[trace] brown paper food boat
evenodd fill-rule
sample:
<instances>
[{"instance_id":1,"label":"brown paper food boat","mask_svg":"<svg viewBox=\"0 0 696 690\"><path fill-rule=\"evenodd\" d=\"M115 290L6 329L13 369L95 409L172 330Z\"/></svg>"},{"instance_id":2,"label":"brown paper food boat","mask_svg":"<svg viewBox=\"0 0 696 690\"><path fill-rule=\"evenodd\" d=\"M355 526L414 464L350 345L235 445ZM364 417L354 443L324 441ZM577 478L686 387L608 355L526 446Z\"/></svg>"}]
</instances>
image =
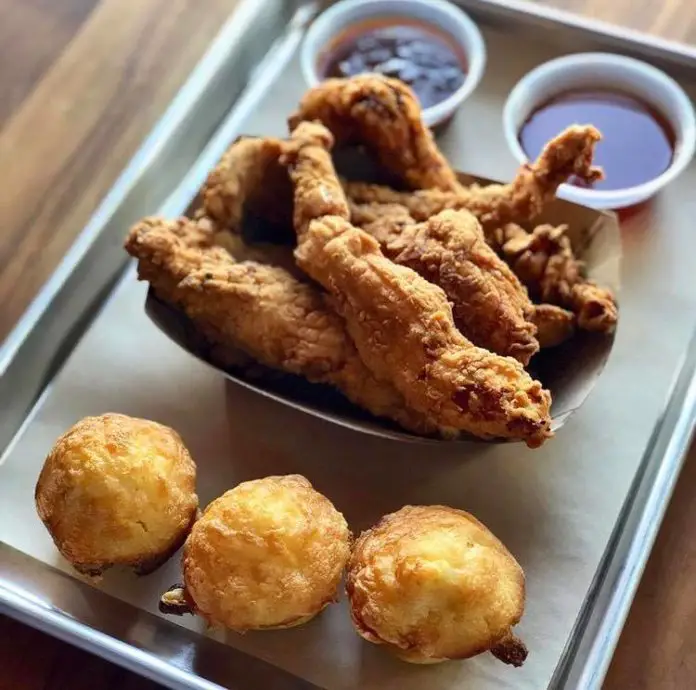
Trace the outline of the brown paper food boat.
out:
<instances>
[{"instance_id":1,"label":"brown paper food boat","mask_svg":"<svg viewBox=\"0 0 696 690\"><path fill-rule=\"evenodd\" d=\"M500 442L506 441L486 441L463 435L454 441L421 437L401 429L388 420L378 419L346 400L340 393L329 386L310 383L300 377L272 370L251 361L239 352L239 363L224 369L216 365L214 355L184 314L159 300L150 288L146 301L146 313L158 328L192 356L214 368L232 382L277 402L352 430L384 438L417 443ZM595 385L607 362L616 336L578 331L572 339L558 347L540 352L533 359L528 369L552 394L552 430L558 430L583 403ZM554 200L534 224L568 225L568 235L578 258L585 262L589 277L618 294L620 285L621 240L618 222L615 214L597 211L561 200ZM460 179L465 183L491 184L493 180L461 174Z\"/></svg>"}]
</instances>

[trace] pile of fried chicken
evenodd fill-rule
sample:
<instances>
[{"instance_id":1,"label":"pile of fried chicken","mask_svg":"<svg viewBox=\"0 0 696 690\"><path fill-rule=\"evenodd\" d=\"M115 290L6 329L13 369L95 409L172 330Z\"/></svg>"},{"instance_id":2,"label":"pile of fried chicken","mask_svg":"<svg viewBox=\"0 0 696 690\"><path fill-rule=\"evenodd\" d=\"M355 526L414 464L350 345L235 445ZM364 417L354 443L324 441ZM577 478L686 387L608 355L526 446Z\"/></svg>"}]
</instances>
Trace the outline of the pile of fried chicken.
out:
<instances>
[{"instance_id":1,"label":"pile of fried chicken","mask_svg":"<svg viewBox=\"0 0 696 690\"><path fill-rule=\"evenodd\" d=\"M289 120L290 138L240 138L228 150L201 189L201 207L193 218L146 218L131 228L124 247L138 262L139 278L149 282L158 298L185 313L225 365L225 352L241 351L263 365L337 387L351 402L416 434L452 438L465 434L485 439L524 440L529 447L539 447L551 434L551 394L524 369L540 348L556 346L578 329L609 334L617 323L617 304L611 292L586 279L563 226L540 225L528 231L560 185L573 176L590 183L603 173L592 165L593 149L601 134L591 126L571 126L548 144L535 163L523 166L509 185L463 186L422 122L420 106L411 90L399 81L371 74L345 79L331 79L308 91ZM332 156L333 145L362 147L401 185L400 189L338 177ZM264 243L252 244L243 238L242 226L250 220L264 226ZM292 232L294 250L281 246Z\"/></svg>"}]
</instances>

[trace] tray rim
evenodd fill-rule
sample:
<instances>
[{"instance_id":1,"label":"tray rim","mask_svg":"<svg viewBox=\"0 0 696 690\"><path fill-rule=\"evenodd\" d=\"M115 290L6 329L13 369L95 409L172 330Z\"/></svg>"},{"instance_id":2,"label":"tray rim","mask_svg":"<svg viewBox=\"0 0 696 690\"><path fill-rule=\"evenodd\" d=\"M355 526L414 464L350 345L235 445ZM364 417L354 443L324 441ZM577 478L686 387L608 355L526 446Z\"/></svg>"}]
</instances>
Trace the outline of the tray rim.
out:
<instances>
[{"instance_id":1,"label":"tray rim","mask_svg":"<svg viewBox=\"0 0 696 690\"><path fill-rule=\"evenodd\" d=\"M474 14L479 12L498 17L511 16L526 22L549 27L562 27L579 35L600 37L603 42L615 43L619 46L632 49L638 54L660 58L673 65L693 65L696 61L696 46L617 24L542 4L539 0L452 0L458 5Z\"/></svg>"},{"instance_id":2,"label":"tray rim","mask_svg":"<svg viewBox=\"0 0 696 690\"><path fill-rule=\"evenodd\" d=\"M696 335L695 331L643 457L589 591L550 684L549 688L600 688L674 488L696 426ZM18 354L64 291L66 282L88 253L160 147L162 140L174 135L204 87L224 65L235 40L239 40L258 17L261 4L251 0L242 0L153 129L13 330L0 347L0 387ZM217 688L222 687L125 641L72 618L67 611L38 605L31 591L8 587L1 577L11 548L0 542L0 612L171 687ZM582 37L619 46L643 56L651 55L675 67L696 64L696 47L523 0L454 0L481 21L502 18L540 26L567 29ZM301 32L305 22L318 8L318 2L292 0L294 30ZM187 184L185 179L170 195L163 206L178 214L175 198ZM18 436L42 398L37 396L12 435ZM59 577L65 575L47 565L37 563L35 567ZM47 371L38 393L47 391L53 372ZM620 564L617 555L619 548L626 557Z\"/></svg>"}]
</instances>

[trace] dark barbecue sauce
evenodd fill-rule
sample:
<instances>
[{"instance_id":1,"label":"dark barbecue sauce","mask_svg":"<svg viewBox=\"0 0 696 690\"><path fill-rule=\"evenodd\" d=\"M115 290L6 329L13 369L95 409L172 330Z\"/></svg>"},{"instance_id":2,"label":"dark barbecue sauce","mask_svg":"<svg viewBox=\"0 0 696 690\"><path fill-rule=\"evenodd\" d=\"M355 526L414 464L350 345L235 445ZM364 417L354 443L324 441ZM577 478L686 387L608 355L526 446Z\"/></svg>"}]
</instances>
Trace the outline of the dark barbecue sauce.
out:
<instances>
[{"instance_id":1,"label":"dark barbecue sauce","mask_svg":"<svg viewBox=\"0 0 696 690\"><path fill-rule=\"evenodd\" d=\"M397 78L406 83L414 90L423 108L428 108L441 102L451 95L463 84L466 77L466 60L463 52L447 34L427 24L422 24L412 20L391 17L356 23L337 37L323 54L320 69L324 77L347 77L368 72L374 72Z\"/></svg>"},{"instance_id":2,"label":"dark barbecue sauce","mask_svg":"<svg viewBox=\"0 0 696 690\"><path fill-rule=\"evenodd\" d=\"M568 126L577 123L594 125L604 136L596 147L595 162L604 169L605 178L593 184L593 188L600 190L616 190L636 186L656 178L670 166L673 157L675 140L674 132L662 116L649 106L629 95L607 90L578 91L563 93L537 109L522 127L519 137L523 149L528 157L533 160L538 156L546 142L557 135ZM574 185L585 186L584 182L570 180Z\"/></svg>"}]
</instances>

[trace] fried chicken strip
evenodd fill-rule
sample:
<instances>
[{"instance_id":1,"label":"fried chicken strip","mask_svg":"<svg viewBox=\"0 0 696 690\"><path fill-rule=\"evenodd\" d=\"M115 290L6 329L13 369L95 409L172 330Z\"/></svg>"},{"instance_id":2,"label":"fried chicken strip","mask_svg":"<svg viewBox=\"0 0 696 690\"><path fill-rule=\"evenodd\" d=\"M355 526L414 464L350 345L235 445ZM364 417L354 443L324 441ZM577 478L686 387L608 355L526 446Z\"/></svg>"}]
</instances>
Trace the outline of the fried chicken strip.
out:
<instances>
[{"instance_id":1,"label":"fried chicken strip","mask_svg":"<svg viewBox=\"0 0 696 690\"><path fill-rule=\"evenodd\" d=\"M424 221L445 209L468 210L478 218L486 232L486 238L490 243L495 236L493 231L509 222L525 222L538 216L546 204L554 198L559 186L575 175L589 184L603 176L601 170L592 165L594 147L602 136L594 127L574 125L568 128L547 144L537 160L520 168L514 180L510 184L475 185L456 188L452 191L444 191L424 185L416 192L400 192L384 186L357 182L344 182L344 188L350 200L359 204L397 204L403 206L416 221Z\"/></svg>"},{"instance_id":2,"label":"fried chicken strip","mask_svg":"<svg viewBox=\"0 0 696 690\"><path fill-rule=\"evenodd\" d=\"M375 155L383 167L400 178L413 189L430 188L444 190L455 190L459 188L456 174L437 147L430 131L422 122L420 105L413 91L401 81L369 73L346 79L328 79L308 91L300 102L298 110L289 119L289 126L292 131L303 121L320 121L341 144L362 144Z\"/></svg>"},{"instance_id":3,"label":"fried chicken strip","mask_svg":"<svg viewBox=\"0 0 696 690\"><path fill-rule=\"evenodd\" d=\"M399 204L349 204L352 224L364 229L378 240L385 255L397 263L409 266L427 279L443 288L451 303L456 326L475 344L500 354L511 356L526 365L537 350L556 346L570 338L575 330L575 314L552 304L535 305L530 300L525 288L510 268L485 242L479 225L474 217L466 211L443 211L421 224L416 224L406 208ZM482 291L479 284L490 280L493 287ZM473 305L467 295L473 295Z\"/></svg>"},{"instance_id":4,"label":"fried chicken strip","mask_svg":"<svg viewBox=\"0 0 696 690\"><path fill-rule=\"evenodd\" d=\"M214 243L228 251L231 256L238 262L249 261L281 267L297 279L306 282L308 277L299 269L294 259L292 246L267 243L259 243L249 244L239 235L227 230L217 230L214 235Z\"/></svg>"},{"instance_id":5,"label":"fried chicken strip","mask_svg":"<svg viewBox=\"0 0 696 690\"><path fill-rule=\"evenodd\" d=\"M149 282L160 299L183 310L211 344L226 348L239 348L266 366L306 377L311 381L333 385L344 393L347 398L378 416L389 418L415 433L426 434L433 433L439 429L419 414L407 409L402 396L390 385L377 380L361 361L340 317L329 308L320 294L312 286L298 281L282 268L250 261L236 262L226 250L213 246L214 230L207 220L192 221L184 218L174 221L148 217L130 229L125 245L127 252L138 259L139 278ZM442 433L451 435L452 430L441 428Z\"/></svg>"},{"instance_id":6,"label":"fried chicken strip","mask_svg":"<svg viewBox=\"0 0 696 690\"><path fill-rule=\"evenodd\" d=\"M618 318L618 308L612 292L583 277L583 264L575 258L565 226L542 225L529 232L515 224L508 224L500 230L501 253L533 297L537 300L554 304L570 309L576 314L578 327L584 330L606 333L614 331Z\"/></svg>"},{"instance_id":7,"label":"fried chicken strip","mask_svg":"<svg viewBox=\"0 0 696 690\"><path fill-rule=\"evenodd\" d=\"M246 230L265 239L276 241L292 238L292 191L287 172L279 163L282 143L278 138L240 137L229 148L208 177L201 190L203 213L222 227L239 234Z\"/></svg>"},{"instance_id":8,"label":"fried chicken strip","mask_svg":"<svg viewBox=\"0 0 696 690\"><path fill-rule=\"evenodd\" d=\"M531 319L537 329L537 338L541 349L546 349L558 346L572 337L575 331L575 316L572 312L550 304L534 305L534 310Z\"/></svg>"},{"instance_id":9,"label":"fried chicken strip","mask_svg":"<svg viewBox=\"0 0 696 690\"><path fill-rule=\"evenodd\" d=\"M493 354L470 343L455 327L451 308L443 290L427 281L410 268L397 265L385 257L375 239L349 222L349 206L334 178L329 150L333 139L322 125L304 122L295 130L282 161L289 166L291 179L295 186L295 206L303 220L314 217L308 225L298 227L298 245L295 255L300 267L329 291L363 360L378 378L391 382L411 407L439 426L463 430L480 437L522 439L531 447L538 447L550 434L550 395L514 359ZM334 194L329 200L320 190ZM323 215L326 208L334 209L329 215Z\"/></svg>"},{"instance_id":10,"label":"fried chicken strip","mask_svg":"<svg viewBox=\"0 0 696 690\"><path fill-rule=\"evenodd\" d=\"M499 354L513 357L526 366L539 347L535 334L536 330L530 319L534 309L526 290L508 266L486 243L481 226L473 215L467 211L444 211L421 223L415 223L404 208L398 205L389 207L387 215L376 213L374 205L363 206L352 204L351 219L356 226L362 227L379 242L384 255L396 263L411 268L429 281L441 287L451 302L455 323L461 332L475 344Z\"/></svg>"}]
</instances>

